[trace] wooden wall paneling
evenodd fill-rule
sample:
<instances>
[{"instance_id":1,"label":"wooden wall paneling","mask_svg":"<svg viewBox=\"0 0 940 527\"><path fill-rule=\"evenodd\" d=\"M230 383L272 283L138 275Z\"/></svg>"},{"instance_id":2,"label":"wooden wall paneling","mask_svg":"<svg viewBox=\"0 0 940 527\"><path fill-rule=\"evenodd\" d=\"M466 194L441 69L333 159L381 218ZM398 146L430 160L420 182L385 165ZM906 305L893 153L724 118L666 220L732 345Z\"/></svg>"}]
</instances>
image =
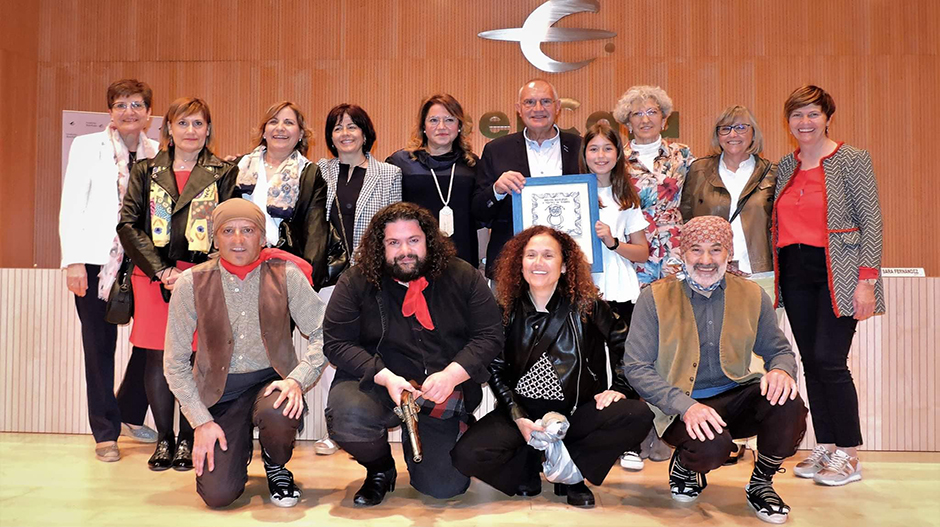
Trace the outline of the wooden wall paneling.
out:
<instances>
[{"instance_id":1,"label":"wooden wall paneling","mask_svg":"<svg viewBox=\"0 0 940 527\"><path fill-rule=\"evenodd\" d=\"M600 12L568 16L556 26L612 29L619 34L608 41L544 44L542 50L562 60L597 59L585 69L557 75L541 73L524 60L516 43L480 40L475 34L486 29L518 27L541 1L454 3L346 0L334 2L247 0L201 2L124 0L44 0L38 4L38 74L36 127L40 132L33 184L35 212L20 210L35 218L34 262L45 267L57 266L56 220L58 185L58 116L62 109L102 110L105 86L117 77L135 75L154 85L159 115L176 95L205 95L215 113L220 153L242 153L249 146L250 130L262 111L274 101L290 97L305 107L318 139L309 157L327 156L320 127L326 111L337 102L356 101L368 110L380 135L374 154L381 159L406 144L419 99L438 90L456 94L476 120L486 111L501 110L514 121L513 101L520 82L539 75L556 82L562 95L579 100L581 108L563 113L560 124L580 128L592 110L609 110L626 87L639 83L660 84L671 94L682 117L680 139L698 155L706 154L713 118L729 104L744 103L754 111L765 132L767 157L775 160L793 149L780 110L787 93L803 82L819 83L834 94L838 107L832 137L871 150L885 208L885 266L925 266L932 275L940 274L937 249L922 242L940 214L928 201L930 134L923 131L940 118L937 96L940 40L932 29L940 8L929 0L904 2L838 0L779 2L633 0L601 3ZM475 132L472 143L479 153L486 140Z\"/></svg>"},{"instance_id":2,"label":"wooden wall paneling","mask_svg":"<svg viewBox=\"0 0 940 527\"><path fill-rule=\"evenodd\" d=\"M39 12L39 6L34 3L1 2L0 7L0 168L0 254L0 266L28 267L33 264L34 225L22 219L31 217L35 206L33 185L36 156L36 76Z\"/></svg>"}]
</instances>

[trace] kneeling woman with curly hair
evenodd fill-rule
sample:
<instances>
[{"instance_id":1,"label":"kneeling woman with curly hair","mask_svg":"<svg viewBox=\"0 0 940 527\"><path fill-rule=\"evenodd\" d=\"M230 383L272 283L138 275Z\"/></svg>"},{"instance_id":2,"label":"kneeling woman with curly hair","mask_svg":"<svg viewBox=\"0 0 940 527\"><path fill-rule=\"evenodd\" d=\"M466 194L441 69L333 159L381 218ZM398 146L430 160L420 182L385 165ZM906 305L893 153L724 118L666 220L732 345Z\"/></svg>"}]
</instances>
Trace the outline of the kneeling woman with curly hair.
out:
<instances>
[{"instance_id":1,"label":"kneeling woman with curly hair","mask_svg":"<svg viewBox=\"0 0 940 527\"><path fill-rule=\"evenodd\" d=\"M567 418L568 430L559 446L568 465L564 471L546 470L547 479L555 484L555 495L566 496L569 505L592 508L595 498L583 480L599 486L624 449L639 443L651 428L653 416L645 403L625 398L630 386L618 385L608 390L608 345L610 365L617 365L622 359L627 330L625 322L613 315L592 281L589 264L575 241L565 233L537 225L521 232L504 245L496 270L497 300L501 308L506 341L504 351L490 366L490 384L500 405L468 430L452 451L453 463L463 474L478 478L509 495L533 496L541 491L540 467L543 454L535 448L552 433L536 421L548 412L556 412Z\"/></svg>"}]
</instances>

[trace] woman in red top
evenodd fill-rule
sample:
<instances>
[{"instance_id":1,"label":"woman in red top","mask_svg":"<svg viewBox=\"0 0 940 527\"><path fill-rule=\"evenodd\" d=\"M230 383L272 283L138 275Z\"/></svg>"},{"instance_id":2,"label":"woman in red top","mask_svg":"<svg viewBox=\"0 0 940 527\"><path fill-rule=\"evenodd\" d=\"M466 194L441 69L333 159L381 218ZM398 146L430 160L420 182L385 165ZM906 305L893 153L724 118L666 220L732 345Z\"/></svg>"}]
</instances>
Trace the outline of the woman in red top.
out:
<instances>
[{"instance_id":1,"label":"woman in red top","mask_svg":"<svg viewBox=\"0 0 940 527\"><path fill-rule=\"evenodd\" d=\"M830 95L817 86L803 86L792 93L784 106L790 131L800 145L797 151L784 157L779 164L772 224L778 305L784 305L802 359L817 445L812 454L795 467L794 474L827 485L843 485L862 478L856 450L862 443L858 411L858 399L847 359L858 321L885 312L883 286L880 277L882 246L882 219L875 178L869 153L830 139L828 134L835 103Z\"/></svg>"},{"instance_id":2,"label":"woman in red top","mask_svg":"<svg viewBox=\"0 0 940 527\"><path fill-rule=\"evenodd\" d=\"M134 320L130 341L135 348L146 350L145 386L158 434L157 448L147 464L154 470L168 469L187 470L192 468L193 429L181 415L178 443L174 439L173 420L176 404L163 372L163 352L167 321L169 296L181 271L206 260L211 248L211 215L216 205L233 194L237 167L216 157L208 148L212 133L210 112L207 104L199 98L181 98L170 104L161 129L160 152L152 159L139 161L132 169L118 224L118 233L124 249L135 265L132 280L135 307Z\"/></svg>"}]
</instances>

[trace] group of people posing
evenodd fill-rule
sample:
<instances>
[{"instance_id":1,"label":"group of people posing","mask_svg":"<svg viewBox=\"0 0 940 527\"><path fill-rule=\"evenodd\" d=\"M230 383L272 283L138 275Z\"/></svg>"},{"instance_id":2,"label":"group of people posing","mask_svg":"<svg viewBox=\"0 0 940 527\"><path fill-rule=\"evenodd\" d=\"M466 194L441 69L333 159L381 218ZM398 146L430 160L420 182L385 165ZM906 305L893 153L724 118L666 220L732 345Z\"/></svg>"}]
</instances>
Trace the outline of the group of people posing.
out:
<instances>
[{"instance_id":1,"label":"group of people posing","mask_svg":"<svg viewBox=\"0 0 940 527\"><path fill-rule=\"evenodd\" d=\"M706 473L727 461L740 438L758 437L754 469L745 489L746 501L763 521L784 523L790 510L773 488L773 477L803 439L807 410L797 391L797 360L778 324L774 301L749 275L774 271L776 305L786 309L802 360L817 446L794 472L828 486L860 480L858 402L847 359L857 322L885 310L880 269L883 227L869 153L829 139L835 101L818 86L801 86L785 102L784 115L799 148L775 164L761 157L763 137L753 114L741 105L727 108L714 123L711 155L696 160L687 146L661 138L674 103L660 87L634 85L621 97L612 113L633 139L624 142L616 125L601 119L580 138L557 128L560 100L552 84L538 78L522 86L516 108L526 128L487 143L479 159L471 150L463 108L451 95L439 94L424 100L409 144L382 163L370 154L377 135L368 114L357 105L339 104L327 114L324 137L332 159L307 160L312 135L301 108L287 101L272 105L261 119L251 152L222 160L211 151L212 117L205 100L177 98L165 114L159 145L146 137L153 91L138 80L124 79L108 87L109 128L72 143L63 189L60 228L63 264L82 324L89 416L99 460L118 461L121 432L158 444L149 464L154 470L195 468L197 492L212 507L228 506L244 491L256 426L273 504L293 507L301 496L287 465L306 406L304 396L330 364L334 366L325 418L329 436L367 470L353 504L374 507L396 486L397 470L388 441L404 391L415 395L423 454L402 442L412 487L438 499L465 493L473 476L508 495L537 496L544 476L572 506L593 507L591 484L600 485L617 460L655 439L673 447L668 482L673 499L695 501L707 485ZM572 236L542 225L513 234L511 193L520 192L530 177L595 173L601 212L593 231L604 245L603 272L594 274ZM112 284L129 271L134 301L131 359L116 398L112 389L116 327L106 319ZM471 414L481 402L483 382L493 389L498 407L478 421ZM484 277L479 271L477 230L490 228ZM308 339L304 353L294 352L294 327ZM142 426L149 403L157 431ZM178 435L173 425L177 400L182 414Z\"/></svg>"}]
</instances>

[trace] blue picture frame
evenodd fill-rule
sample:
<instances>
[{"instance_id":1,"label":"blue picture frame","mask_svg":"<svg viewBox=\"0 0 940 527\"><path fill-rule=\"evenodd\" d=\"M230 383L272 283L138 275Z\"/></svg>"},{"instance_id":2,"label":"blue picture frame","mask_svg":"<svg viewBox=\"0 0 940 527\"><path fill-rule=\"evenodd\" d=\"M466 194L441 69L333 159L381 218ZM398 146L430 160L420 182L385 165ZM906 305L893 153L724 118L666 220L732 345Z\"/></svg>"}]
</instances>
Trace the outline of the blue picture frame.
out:
<instances>
[{"instance_id":1,"label":"blue picture frame","mask_svg":"<svg viewBox=\"0 0 940 527\"><path fill-rule=\"evenodd\" d=\"M571 235L590 259L592 273L603 273L603 244L595 233L594 226L599 219L599 207L596 176L592 173L560 176L526 178L524 187L521 193L512 193L514 235L533 225L543 225L559 228L551 218L559 218L558 223L566 219L560 214L543 217L539 215L539 211L544 211L546 198L562 200L568 211L574 215L565 231ZM588 210L588 221L584 222L583 213ZM546 194L539 193L543 188Z\"/></svg>"}]
</instances>

